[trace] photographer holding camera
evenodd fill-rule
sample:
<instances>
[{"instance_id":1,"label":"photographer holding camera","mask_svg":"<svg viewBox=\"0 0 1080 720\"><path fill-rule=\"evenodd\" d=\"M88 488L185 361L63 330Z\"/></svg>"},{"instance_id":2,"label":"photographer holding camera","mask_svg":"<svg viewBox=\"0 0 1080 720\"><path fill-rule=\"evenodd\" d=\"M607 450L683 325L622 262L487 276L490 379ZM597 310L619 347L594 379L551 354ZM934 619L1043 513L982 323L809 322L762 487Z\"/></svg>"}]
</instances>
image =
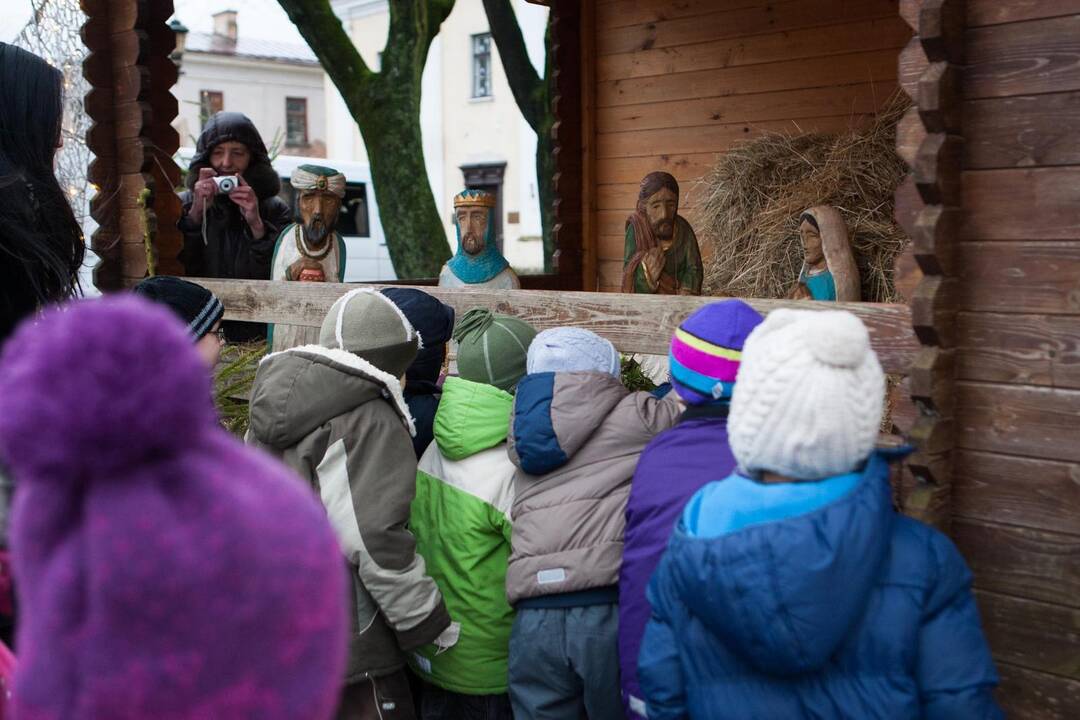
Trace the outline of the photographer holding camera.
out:
<instances>
[{"instance_id":1,"label":"photographer holding camera","mask_svg":"<svg viewBox=\"0 0 1080 720\"><path fill-rule=\"evenodd\" d=\"M207 121L199 138L186 180L188 189L179 194L183 207L178 226L184 236L184 246L181 257L187 275L231 279L270 279L270 268L275 242L280 230L291 222L291 209L279 198L280 180L270 161L265 144L251 120L241 113L220 111ZM224 323L229 340L240 341L254 339L265 334L265 325L248 323Z\"/></svg>"}]
</instances>

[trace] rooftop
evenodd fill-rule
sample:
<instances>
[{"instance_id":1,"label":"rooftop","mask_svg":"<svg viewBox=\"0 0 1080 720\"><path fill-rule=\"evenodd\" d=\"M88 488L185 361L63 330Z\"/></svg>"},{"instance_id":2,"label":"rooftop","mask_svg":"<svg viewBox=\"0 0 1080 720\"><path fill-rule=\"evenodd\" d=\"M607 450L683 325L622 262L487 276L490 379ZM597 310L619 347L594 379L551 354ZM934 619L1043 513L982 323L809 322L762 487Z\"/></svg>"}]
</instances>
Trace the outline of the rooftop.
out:
<instances>
[{"instance_id":1,"label":"rooftop","mask_svg":"<svg viewBox=\"0 0 1080 720\"><path fill-rule=\"evenodd\" d=\"M309 47L301 44L242 37L234 40L224 35L200 32L189 32L186 41L185 52L191 52L224 55L246 58L263 59L299 65L318 66L319 61Z\"/></svg>"}]
</instances>

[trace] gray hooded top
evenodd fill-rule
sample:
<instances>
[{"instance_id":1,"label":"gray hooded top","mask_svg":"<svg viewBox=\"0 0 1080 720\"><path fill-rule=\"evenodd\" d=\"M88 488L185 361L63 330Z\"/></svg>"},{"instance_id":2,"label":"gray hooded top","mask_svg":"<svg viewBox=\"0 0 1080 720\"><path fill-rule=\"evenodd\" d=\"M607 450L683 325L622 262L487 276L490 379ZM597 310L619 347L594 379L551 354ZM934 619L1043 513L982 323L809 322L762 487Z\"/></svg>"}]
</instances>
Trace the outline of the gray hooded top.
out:
<instances>
[{"instance_id":1,"label":"gray hooded top","mask_svg":"<svg viewBox=\"0 0 1080 720\"><path fill-rule=\"evenodd\" d=\"M589 372L546 372L527 375L518 385L508 447L510 458L519 469L515 477L512 548L507 578L507 595L511 605L527 598L617 586L621 561L626 507L632 477L641 451L656 434L675 425L682 411L672 393L661 400L646 392L631 393L612 374Z\"/></svg>"},{"instance_id":2,"label":"gray hooded top","mask_svg":"<svg viewBox=\"0 0 1080 720\"><path fill-rule=\"evenodd\" d=\"M405 664L404 652L434 641L451 622L440 594L415 551L415 540L406 527L415 490L416 460L410 437L411 421L398 380L353 353L311 344L267 356L258 369L251 400L249 441L275 455L310 483L321 497L351 569L353 592L353 631L346 682L393 672Z\"/></svg>"}]
</instances>

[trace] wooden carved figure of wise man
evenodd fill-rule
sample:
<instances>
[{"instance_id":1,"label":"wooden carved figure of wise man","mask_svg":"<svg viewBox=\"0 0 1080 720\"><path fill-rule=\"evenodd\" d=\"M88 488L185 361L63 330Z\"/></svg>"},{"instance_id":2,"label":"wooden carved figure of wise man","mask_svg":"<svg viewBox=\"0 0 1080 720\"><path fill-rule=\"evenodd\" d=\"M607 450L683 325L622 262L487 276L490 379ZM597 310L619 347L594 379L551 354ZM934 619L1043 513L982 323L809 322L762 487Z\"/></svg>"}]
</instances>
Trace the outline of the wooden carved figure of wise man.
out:
<instances>
[{"instance_id":1,"label":"wooden carved figure of wise man","mask_svg":"<svg viewBox=\"0 0 1080 720\"><path fill-rule=\"evenodd\" d=\"M625 293L645 293L701 295L703 271L698 241L690 224L678 213L679 185L673 176L664 172L652 172L641 181L635 212L628 217L625 224L624 266L621 291Z\"/></svg>"},{"instance_id":2,"label":"wooden carved figure of wise man","mask_svg":"<svg viewBox=\"0 0 1080 720\"><path fill-rule=\"evenodd\" d=\"M495 196L482 191L468 189L454 197L454 204L458 245L457 252L442 268L438 284L445 287L478 287L494 289L517 289L521 287L519 278L497 248L494 235L494 216L496 201Z\"/></svg>"},{"instance_id":3,"label":"wooden carved figure of wise man","mask_svg":"<svg viewBox=\"0 0 1080 720\"><path fill-rule=\"evenodd\" d=\"M799 230L804 250L804 260L798 280L787 296L792 299L850 302L861 300L861 286L860 277L848 238L847 230L843 218L837 209L829 206L815 206L805 211L800 217Z\"/></svg>"},{"instance_id":4,"label":"wooden carved figure of wise man","mask_svg":"<svg viewBox=\"0 0 1080 720\"><path fill-rule=\"evenodd\" d=\"M277 237L272 263L271 280L311 282L344 282L346 251L344 241L336 228L345 193L346 177L334 168L315 165L301 165L291 174L290 183L296 192L298 221L286 226ZM273 350L280 350L317 340L318 329L277 324L269 326L269 339Z\"/></svg>"}]
</instances>

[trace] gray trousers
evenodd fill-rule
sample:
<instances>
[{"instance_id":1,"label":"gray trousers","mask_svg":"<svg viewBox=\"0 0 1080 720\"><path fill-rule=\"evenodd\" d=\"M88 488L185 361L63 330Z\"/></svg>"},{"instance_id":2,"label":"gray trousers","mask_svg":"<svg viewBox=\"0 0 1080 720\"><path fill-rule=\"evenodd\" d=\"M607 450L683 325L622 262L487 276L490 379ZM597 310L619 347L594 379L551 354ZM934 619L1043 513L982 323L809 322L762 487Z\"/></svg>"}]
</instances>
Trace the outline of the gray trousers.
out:
<instances>
[{"instance_id":1,"label":"gray trousers","mask_svg":"<svg viewBox=\"0 0 1080 720\"><path fill-rule=\"evenodd\" d=\"M618 720L623 717L619 680L619 667L617 641L618 607L615 603L591 606L560 609L519 608L513 625L509 648L509 690L515 720Z\"/></svg>"}]
</instances>

